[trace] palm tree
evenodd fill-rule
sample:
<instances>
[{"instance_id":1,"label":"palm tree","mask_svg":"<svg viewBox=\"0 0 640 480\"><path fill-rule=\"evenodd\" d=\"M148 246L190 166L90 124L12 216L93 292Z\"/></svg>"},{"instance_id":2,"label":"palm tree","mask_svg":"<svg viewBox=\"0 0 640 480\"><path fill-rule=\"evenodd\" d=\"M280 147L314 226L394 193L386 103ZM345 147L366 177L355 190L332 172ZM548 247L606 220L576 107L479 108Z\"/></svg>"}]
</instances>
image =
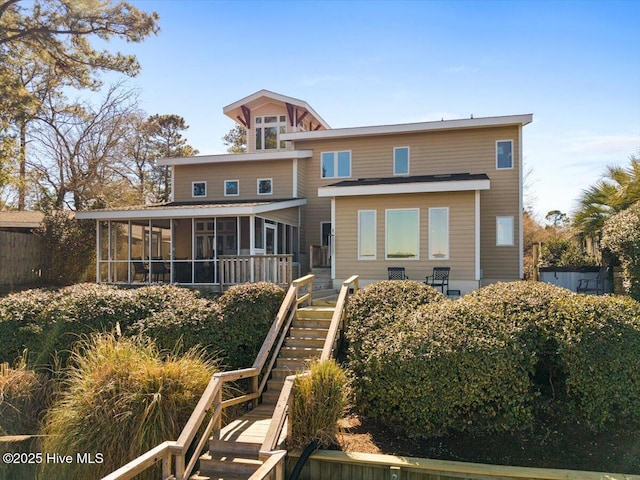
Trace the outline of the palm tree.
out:
<instances>
[{"instance_id":1,"label":"palm tree","mask_svg":"<svg viewBox=\"0 0 640 480\"><path fill-rule=\"evenodd\" d=\"M574 227L583 235L599 238L605 221L615 214L625 209L640 200L640 158L632 154L629 166L625 168L609 166L605 175L595 184L583 191L578 201L580 206L573 216Z\"/></svg>"}]
</instances>

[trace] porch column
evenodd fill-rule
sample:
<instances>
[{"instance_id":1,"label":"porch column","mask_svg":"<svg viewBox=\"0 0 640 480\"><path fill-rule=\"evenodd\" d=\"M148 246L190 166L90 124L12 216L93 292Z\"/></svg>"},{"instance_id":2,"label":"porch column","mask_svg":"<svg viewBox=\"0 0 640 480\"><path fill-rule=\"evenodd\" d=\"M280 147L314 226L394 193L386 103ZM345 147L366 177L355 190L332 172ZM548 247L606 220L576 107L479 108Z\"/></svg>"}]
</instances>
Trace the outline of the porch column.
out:
<instances>
[{"instance_id":1,"label":"porch column","mask_svg":"<svg viewBox=\"0 0 640 480\"><path fill-rule=\"evenodd\" d=\"M336 269L335 254L336 246L335 248L336 238L335 230L336 226L336 202L335 197L331 197L331 227L330 248L329 254L331 255L331 278L333 281L336 277Z\"/></svg>"},{"instance_id":2,"label":"porch column","mask_svg":"<svg viewBox=\"0 0 640 480\"><path fill-rule=\"evenodd\" d=\"M100 220L96 220L96 277L96 283L100 283L100 260L101 251L100 228Z\"/></svg>"},{"instance_id":3,"label":"porch column","mask_svg":"<svg viewBox=\"0 0 640 480\"><path fill-rule=\"evenodd\" d=\"M255 259L253 258L255 254L255 215L249 215L250 226L249 230L250 242L250 276L251 282L254 282L254 275Z\"/></svg>"},{"instance_id":4,"label":"porch column","mask_svg":"<svg viewBox=\"0 0 640 480\"><path fill-rule=\"evenodd\" d=\"M481 246L480 237L480 191L476 189L475 194L475 213L474 217L475 227L475 277L476 281L480 282L481 278L480 251Z\"/></svg>"}]
</instances>

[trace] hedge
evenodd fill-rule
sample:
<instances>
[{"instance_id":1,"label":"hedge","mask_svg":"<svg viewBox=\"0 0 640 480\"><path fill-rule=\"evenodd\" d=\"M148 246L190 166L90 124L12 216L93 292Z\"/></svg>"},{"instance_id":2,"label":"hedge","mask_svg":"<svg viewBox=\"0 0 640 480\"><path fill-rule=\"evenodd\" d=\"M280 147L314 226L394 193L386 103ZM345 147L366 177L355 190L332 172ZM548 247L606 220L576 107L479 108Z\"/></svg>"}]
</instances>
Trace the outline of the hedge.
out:
<instances>
[{"instance_id":1,"label":"hedge","mask_svg":"<svg viewBox=\"0 0 640 480\"><path fill-rule=\"evenodd\" d=\"M82 284L55 290L31 290L10 295L0 299L0 362L12 362L27 349L29 364L49 368L56 364L63 366L77 340L95 332L111 332L117 329L124 336L144 335L155 340L161 350L186 350L196 345L207 346L212 358L223 354L225 364L234 369L251 365L284 297L284 291L278 286L267 283L233 286L216 301L202 298L197 291L171 285L147 286L134 289L121 289L111 286L92 284Z\"/></svg>"},{"instance_id":2,"label":"hedge","mask_svg":"<svg viewBox=\"0 0 640 480\"><path fill-rule=\"evenodd\" d=\"M577 295L554 303L550 310L550 317L554 319L554 330L558 346L558 357L565 377L567 401L576 421L584 422L594 430L612 430L618 428L640 428L640 303L628 298L608 296L598 297Z\"/></svg>"}]
</instances>

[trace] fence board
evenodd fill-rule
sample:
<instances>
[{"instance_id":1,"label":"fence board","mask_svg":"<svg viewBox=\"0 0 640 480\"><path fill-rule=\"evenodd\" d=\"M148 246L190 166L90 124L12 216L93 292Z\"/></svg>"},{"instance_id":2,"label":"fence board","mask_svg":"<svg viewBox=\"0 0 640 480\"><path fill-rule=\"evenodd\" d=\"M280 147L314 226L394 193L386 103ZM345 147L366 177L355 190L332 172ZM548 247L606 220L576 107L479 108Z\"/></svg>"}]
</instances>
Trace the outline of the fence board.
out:
<instances>
[{"instance_id":1,"label":"fence board","mask_svg":"<svg viewBox=\"0 0 640 480\"><path fill-rule=\"evenodd\" d=\"M43 251L42 242L40 238L32 234L7 231L0 231L0 286L7 287L11 287L15 285L27 284L40 281L42 274L42 257Z\"/></svg>"}]
</instances>

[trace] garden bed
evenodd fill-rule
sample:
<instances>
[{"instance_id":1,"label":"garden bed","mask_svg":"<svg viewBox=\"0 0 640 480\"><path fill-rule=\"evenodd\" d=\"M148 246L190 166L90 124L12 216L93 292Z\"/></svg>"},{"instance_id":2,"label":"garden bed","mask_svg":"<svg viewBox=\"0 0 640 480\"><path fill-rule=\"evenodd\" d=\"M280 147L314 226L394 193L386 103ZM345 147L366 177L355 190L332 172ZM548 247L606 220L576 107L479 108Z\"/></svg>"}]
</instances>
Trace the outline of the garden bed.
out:
<instances>
[{"instance_id":1,"label":"garden bed","mask_svg":"<svg viewBox=\"0 0 640 480\"><path fill-rule=\"evenodd\" d=\"M531 431L525 433L482 436L478 435L460 434L417 440L413 440L356 414L352 414L340 421L345 433L338 435L339 449L348 452L373 453L489 464L633 474L640 474L640 433L624 432L595 434L578 425L565 425L551 418L537 420Z\"/></svg>"}]
</instances>

